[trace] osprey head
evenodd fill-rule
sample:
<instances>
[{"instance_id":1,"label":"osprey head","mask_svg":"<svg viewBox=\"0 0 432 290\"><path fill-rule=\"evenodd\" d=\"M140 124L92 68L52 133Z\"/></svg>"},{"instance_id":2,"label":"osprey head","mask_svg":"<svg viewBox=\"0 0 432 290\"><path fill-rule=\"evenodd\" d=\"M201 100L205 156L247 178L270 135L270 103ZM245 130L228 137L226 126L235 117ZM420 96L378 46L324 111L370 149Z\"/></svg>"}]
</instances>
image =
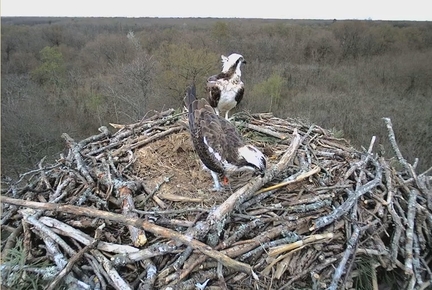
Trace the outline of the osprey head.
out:
<instances>
[{"instance_id":1,"label":"osprey head","mask_svg":"<svg viewBox=\"0 0 432 290\"><path fill-rule=\"evenodd\" d=\"M221 55L222 63L223 64L222 71L226 73L230 68L235 67L236 70L240 71L240 68L241 64L246 64L246 62L244 58L241 54L235 53L233 53L227 57L223 55Z\"/></svg>"},{"instance_id":2,"label":"osprey head","mask_svg":"<svg viewBox=\"0 0 432 290\"><path fill-rule=\"evenodd\" d=\"M255 147L251 145L246 145L239 148L238 147L238 152L240 156L246 160L247 164L246 166L250 167L251 168L262 177L264 176L266 168L266 160L262 152Z\"/></svg>"}]
</instances>

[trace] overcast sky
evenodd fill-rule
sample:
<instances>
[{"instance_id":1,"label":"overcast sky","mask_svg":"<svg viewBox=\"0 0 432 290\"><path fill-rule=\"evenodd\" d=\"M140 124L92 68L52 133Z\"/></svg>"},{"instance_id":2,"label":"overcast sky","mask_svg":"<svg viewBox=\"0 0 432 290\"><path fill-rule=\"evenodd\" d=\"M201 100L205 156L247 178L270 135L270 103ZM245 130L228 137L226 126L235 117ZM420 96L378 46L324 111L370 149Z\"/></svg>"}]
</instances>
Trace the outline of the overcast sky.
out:
<instances>
[{"instance_id":1,"label":"overcast sky","mask_svg":"<svg viewBox=\"0 0 432 290\"><path fill-rule=\"evenodd\" d=\"M346 0L298 0L294 1L274 0L184 0L177 1L173 0L111 0L102 1L98 0L1 0L1 16L59 16L82 17L207 17L222 18L226 17L249 18L311 19L361 19L384 20L432 20L432 13L427 0L358 0L354 1Z\"/></svg>"}]
</instances>

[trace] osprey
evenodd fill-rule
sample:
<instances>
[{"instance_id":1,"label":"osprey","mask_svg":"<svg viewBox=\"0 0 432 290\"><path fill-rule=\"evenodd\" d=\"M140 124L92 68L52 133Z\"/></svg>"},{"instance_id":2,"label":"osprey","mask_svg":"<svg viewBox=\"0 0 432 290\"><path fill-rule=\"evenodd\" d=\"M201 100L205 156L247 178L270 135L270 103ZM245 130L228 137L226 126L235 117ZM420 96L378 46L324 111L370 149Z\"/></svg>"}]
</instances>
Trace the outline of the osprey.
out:
<instances>
[{"instance_id":1,"label":"osprey","mask_svg":"<svg viewBox=\"0 0 432 290\"><path fill-rule=\"evenodd\" d=\"M239 104L243 97L244 93L244 84L241 80L241 65L246 63L243 56L236 53L234 53L227 57L223 55L221 57L223 65L221 73L211 76L207 80L208 101L213 108L215 108L216 114L220 115L221 113L225 112L225 119L228 119L229 111Z\"/></svg>"},{"instance_id":2,"label":"osprey","mask_svg":"<svg viewBox=\"0 0 432 290\"><path fill-rule=\"evenodd\" d=\"M245 143L233 124L216 114L214 110L205 99L196 100L195 84L187 89L186 106L188 109L188 117L190 132L195 149L205 167L210 171L214 182L214 186L213 190L219 191L222 189L218 177L222 177L226 185L229 175L243 171L247 171L264 176L266 167L266 160L262 152L255 147Z\"/></svg>"}]
</instances>

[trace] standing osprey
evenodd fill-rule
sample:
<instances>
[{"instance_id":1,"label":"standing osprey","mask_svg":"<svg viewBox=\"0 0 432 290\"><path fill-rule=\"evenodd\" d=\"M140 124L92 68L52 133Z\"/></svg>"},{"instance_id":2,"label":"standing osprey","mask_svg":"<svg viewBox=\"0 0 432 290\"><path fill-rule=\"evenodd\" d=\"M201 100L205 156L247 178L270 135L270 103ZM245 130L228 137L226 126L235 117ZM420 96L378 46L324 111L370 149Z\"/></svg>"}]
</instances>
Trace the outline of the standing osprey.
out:
<instances>
[{"instance_id":1,"label":"standing osprey","mask_svg":"<svg viewBox=\"0 0 432 290\"><path fill-rule=\"evenodd\" d=\"M241 80L241 65L246 63L243 56L236 53L234 53L227 57L223 55L221 57L223 65L221 74L211 76L207 79L208 101L215 110L218 115L225 112L225 119L228 119L229 111L239 104L243 97L244 93L244 84Z\"/></svg>"},{"instance_id":2,"label":"standing osprey","mask_svg":"<svg viewBox=\"0 0 432 290\"><path fill-rule=\"evenodd\" d=\"M266 167L266 160L263 154L258 149L251 145L245 144L234 125L227 120L215 114L214 110L204 98L197 101L195 85L191 85L193 86L187 90L186 103L188 110L188 116L190 131L194 147L205 167L210 170L214 181L214 190L219 191L222 189L218 179L218 175L223 178L226 184L229 175L236 172L245 171L251 171L255 174L258 173L263 177Z\"/></svg>"}]
</instances>

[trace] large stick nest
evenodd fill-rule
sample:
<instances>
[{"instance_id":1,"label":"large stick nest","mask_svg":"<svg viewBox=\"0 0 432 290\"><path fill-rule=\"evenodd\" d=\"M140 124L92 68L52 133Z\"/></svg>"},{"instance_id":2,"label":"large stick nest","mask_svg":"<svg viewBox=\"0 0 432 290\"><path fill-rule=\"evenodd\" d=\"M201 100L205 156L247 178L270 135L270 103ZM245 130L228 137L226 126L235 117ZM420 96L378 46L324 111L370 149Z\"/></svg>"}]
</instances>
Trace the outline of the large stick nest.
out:
<instances>
[{"instance_id":1,"label":"large stick nest","mask_svg":"<svg viewBox=\"0 0 432 290\"><path fill-rule=\"evenodd\" d=\"M2 195L2 232L7 238L2 239L2 285L14 289L36 279L49 289L189 289L347 289L363 287L373 289L425 289L431 285L432 207L431 176L416 173L415 165L408 164L399 152L389 118L385 120L396 157L389 161L374 151L374 137L368 149L356 150L346 141L315 125L309 125L297 120L276 118L269 114L237 114L236 124L245 139L262 150L268 159L268 170L263 178L244 175L234 176L223 193L211 192L212 182L210 174L204 171L191 142L184 114L168 110L131 125L114 125L115 133L101 126L100 133L80 141L63 134L68 149L55 164L46 165L42 160L36 169L21 175L20 180L3 182Z\"/></svg>"}]
</instances>

